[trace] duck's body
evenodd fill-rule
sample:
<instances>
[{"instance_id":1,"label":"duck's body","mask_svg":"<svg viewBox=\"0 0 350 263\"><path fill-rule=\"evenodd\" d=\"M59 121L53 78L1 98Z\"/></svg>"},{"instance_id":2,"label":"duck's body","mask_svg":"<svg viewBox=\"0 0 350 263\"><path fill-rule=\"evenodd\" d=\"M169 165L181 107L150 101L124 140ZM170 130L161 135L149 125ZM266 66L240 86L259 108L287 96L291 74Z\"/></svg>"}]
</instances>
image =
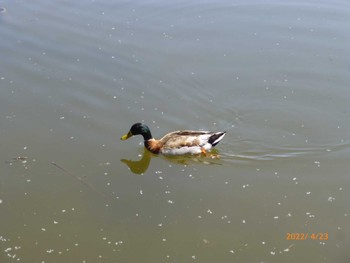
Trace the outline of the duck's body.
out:
<instances>
[{"instance_id":1,"label":"duck's body","mask_svg":"<svg viewBox=\"0 0 350 263\"><path fill-rule=\"evenodd\" d=\"M139 123L135 123L131 128L129 132L125 135L121 137L122 140L126 140L134 135L142 135L144 139L144 144L147 149L153 153L157 154L159 153L167 155L173 155L196 154L205 153L220 142L225 135L226 132L193 131L189 130L177 131L172 132L167 134L158 140L153 138L151 134L150 129L146 125Z\"/></svg>"}]
</instances>

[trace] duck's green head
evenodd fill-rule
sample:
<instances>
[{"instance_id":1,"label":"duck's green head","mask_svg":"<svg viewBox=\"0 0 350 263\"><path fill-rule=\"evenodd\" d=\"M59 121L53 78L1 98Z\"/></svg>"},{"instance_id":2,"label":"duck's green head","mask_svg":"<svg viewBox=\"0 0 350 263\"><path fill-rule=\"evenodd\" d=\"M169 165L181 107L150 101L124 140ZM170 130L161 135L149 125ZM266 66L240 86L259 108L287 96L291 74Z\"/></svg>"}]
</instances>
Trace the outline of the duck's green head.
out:
<instances>
[{"instance_id":1,"label":"duck's green head","mask_svg":"<svg viewBox=\"0 0 350 263\"><path fill-rule=\"evenodd\" d=\"M142 135L144 139L144 140L148 140L152 138L152 136L149 128L147 125L140 123L135 123L130 129L130 131L126 134L121 137L121 140L126 140L131 137L135 135Z\"/></svg>"}]
</instances>

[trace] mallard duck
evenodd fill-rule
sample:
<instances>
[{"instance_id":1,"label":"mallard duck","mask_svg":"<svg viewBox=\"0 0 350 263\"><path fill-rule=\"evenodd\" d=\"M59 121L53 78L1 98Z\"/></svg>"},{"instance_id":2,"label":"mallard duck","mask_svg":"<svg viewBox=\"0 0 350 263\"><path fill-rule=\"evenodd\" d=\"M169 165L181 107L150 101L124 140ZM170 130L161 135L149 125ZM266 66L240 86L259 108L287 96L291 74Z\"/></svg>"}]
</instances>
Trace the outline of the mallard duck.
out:
<instances>
[{"instance_id":1,"label":"mallard duck","mask_svg":"<svg viewBox=\"0 0 350 263\"><path fill-rule=\"evenodd\" d=\"M157 154L159 153L167 155L202 154L206 154L206 152L219 143L224 137L226 132L193 131L189 130L175 131L167 134L158 140L153 138L153 137L148 126L144 124L140 123L135 123L130 129L128 133L121 137L121 140L126 140L131 137L135 135L142 135L144 139L144 144L147 149L151 152Z\"/></svg>"}]
</instances>

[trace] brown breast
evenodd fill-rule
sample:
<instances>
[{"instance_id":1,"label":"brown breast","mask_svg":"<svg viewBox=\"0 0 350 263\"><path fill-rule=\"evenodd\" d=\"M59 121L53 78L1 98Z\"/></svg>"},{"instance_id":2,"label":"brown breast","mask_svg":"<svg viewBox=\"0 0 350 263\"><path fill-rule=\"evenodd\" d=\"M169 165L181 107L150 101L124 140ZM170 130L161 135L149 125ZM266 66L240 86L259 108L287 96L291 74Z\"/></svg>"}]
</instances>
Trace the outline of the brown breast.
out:
<instances>
[{"instance_id":1,"label":"brown breast","mask_svg":"<svg viewBox=\"0 0 350 263\"><path fill-rule=\"evenodd\" d=\"M153 153L157 154L159 153L162 146L162 143L154 139L150 139L150 140L145 141L145 147L150 151Z\"/></svg>"}]
</instances>

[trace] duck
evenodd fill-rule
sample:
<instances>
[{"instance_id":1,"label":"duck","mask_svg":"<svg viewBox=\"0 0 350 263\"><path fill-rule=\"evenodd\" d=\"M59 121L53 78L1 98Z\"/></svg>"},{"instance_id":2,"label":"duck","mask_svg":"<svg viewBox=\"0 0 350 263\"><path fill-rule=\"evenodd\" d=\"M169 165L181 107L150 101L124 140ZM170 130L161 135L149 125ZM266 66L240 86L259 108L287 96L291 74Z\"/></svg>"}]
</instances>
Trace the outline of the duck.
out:
<instances>
[{"instance_id":1,"label":"duck","mask_svg":"<svg viewBox=\"0 0 350 263\"><path fill-rule=\"evenodd\" d=\"M199 131L187 130L182 130L170 132L159 139L155 139L152 135L149 127L142 123L134 123L131 127L128 133L127 133L120 138L122 140L126 140L136 135L142 135L144 140L144 145L146 149L155 154L172 155L201 154L206 155L208 151L214 147L222 140L226 133L226 131L222 132Z\"/></svg>"}]
</instances>

